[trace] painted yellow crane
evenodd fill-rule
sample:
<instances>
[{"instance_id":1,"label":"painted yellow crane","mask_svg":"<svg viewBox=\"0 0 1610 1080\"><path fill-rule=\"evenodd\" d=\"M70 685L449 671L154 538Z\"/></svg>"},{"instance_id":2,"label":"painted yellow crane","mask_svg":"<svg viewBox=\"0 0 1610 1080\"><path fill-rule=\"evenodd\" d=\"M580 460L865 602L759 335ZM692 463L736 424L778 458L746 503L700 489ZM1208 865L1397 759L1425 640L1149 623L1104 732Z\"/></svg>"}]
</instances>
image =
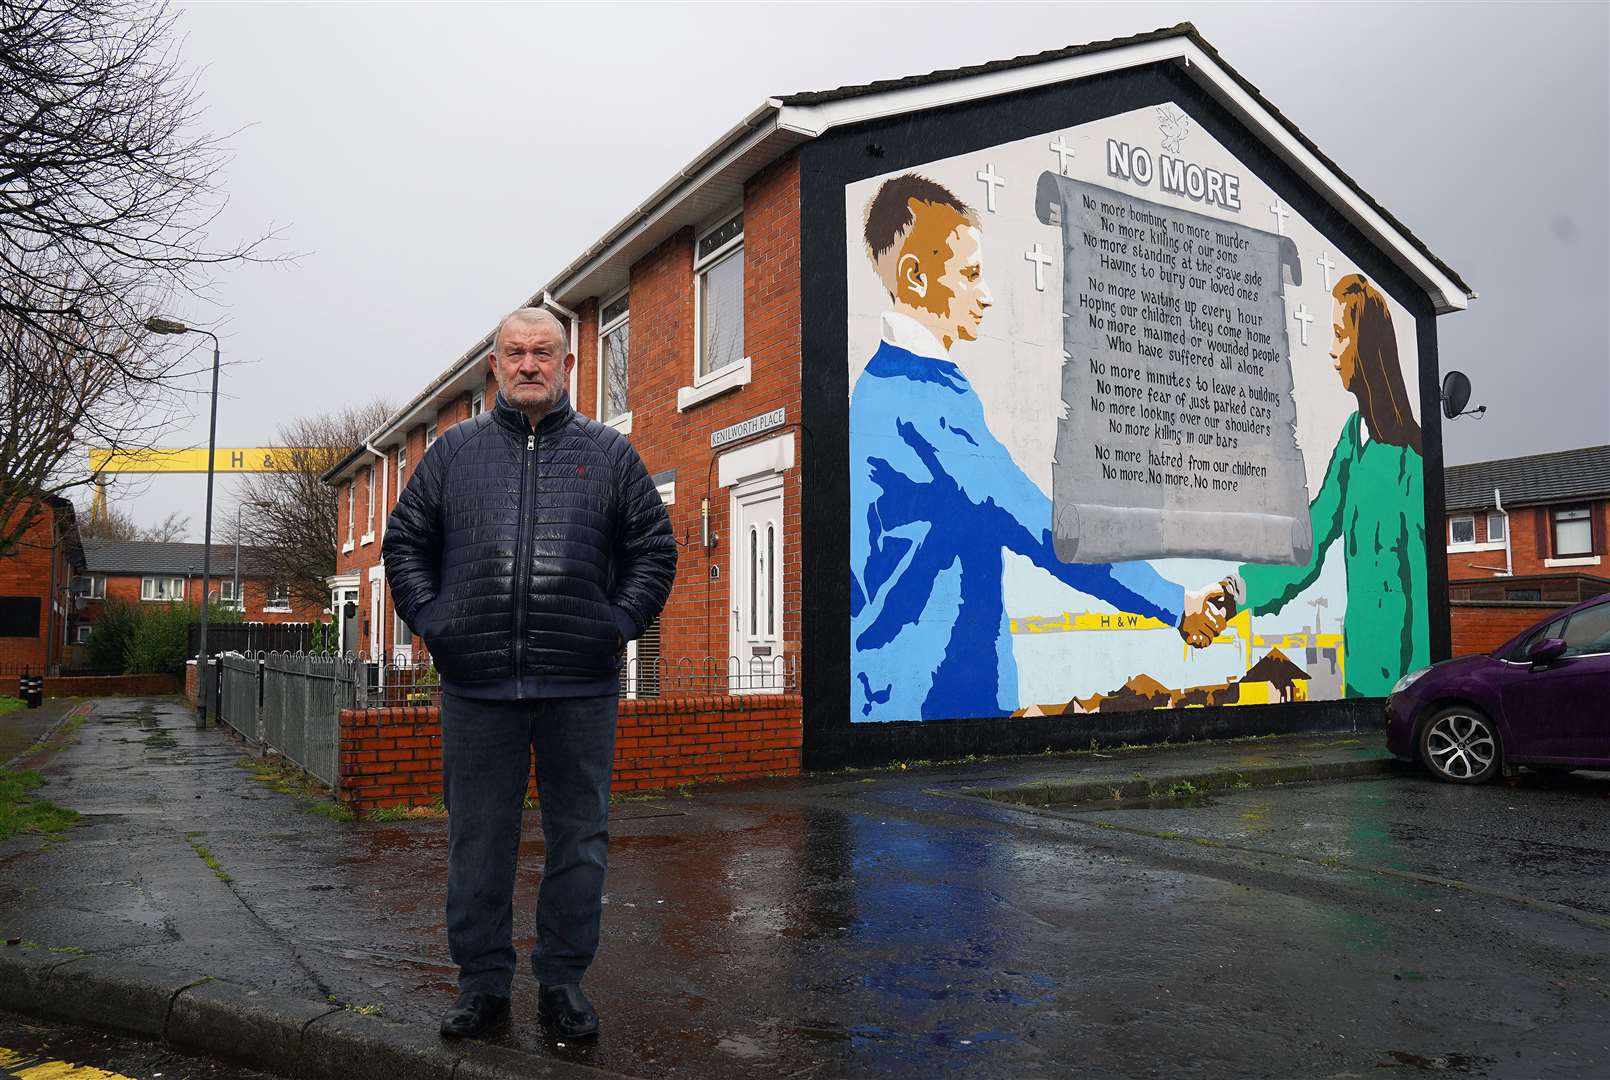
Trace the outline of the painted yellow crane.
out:
<instances>
[{"instance_id":1,"label":"painted yellow crane","mask_svg":"<svg viewBox=\"0 0 1610 1080\"><path fill-rule=\"evenodd\" d=\"M96 484L89 517L92 523L104 517L106 504L105 477L109 474L162 474L205 473L208 467L206 448L144 448L123 450L111 449L91 449L88 455L88 468ZM216 447L213 460L215 473L252 473L295 472L307 467L309 457L314 457L316 465L332 459L343 451L333 448L257 447Z\"/></svg>"}]
</instances>

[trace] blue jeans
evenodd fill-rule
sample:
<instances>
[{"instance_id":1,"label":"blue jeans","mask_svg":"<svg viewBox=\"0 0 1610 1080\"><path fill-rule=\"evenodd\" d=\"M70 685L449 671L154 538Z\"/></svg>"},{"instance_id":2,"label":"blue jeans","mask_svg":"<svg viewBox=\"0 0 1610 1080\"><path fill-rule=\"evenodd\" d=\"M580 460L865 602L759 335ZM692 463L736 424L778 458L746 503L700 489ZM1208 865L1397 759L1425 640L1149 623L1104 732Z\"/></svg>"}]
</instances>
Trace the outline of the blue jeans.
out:
<instances>
[{"instance_id":1,"label":"blue jeans","mask_svg":"<svg viewBox=\"0 0 1610 1080\"><path fill-rule=\"evenodd\" d=\"M451 957L460 969L459 990L510 996L516 959L512 936L512 905L524 799L534 749L546 855L537 904L537 942L533 957L534 976L544 985L580 982L598 948L608 840L607 817L618 704L615 695L499 702L442 694L444 800L449 812L449 857L447 927Z\"/></svg>"}]
</instances>

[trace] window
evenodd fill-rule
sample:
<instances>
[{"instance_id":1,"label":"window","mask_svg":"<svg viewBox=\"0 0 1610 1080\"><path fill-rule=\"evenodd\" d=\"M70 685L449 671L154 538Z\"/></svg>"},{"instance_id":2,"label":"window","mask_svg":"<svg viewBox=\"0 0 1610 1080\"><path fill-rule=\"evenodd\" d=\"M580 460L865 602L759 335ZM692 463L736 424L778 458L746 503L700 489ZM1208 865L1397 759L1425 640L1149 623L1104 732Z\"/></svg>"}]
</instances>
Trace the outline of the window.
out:
<instances>
[{"instance_id":1,"label":"window","mask_svg":"<svg viewBox=\"0 0 1610 1080\"><path fill-rule=\"evenodd\" d=\"M1541 588L1510 588L1504 590L1504 597L1505 601L1538 602L1542 600Z\"/></svg>"},{"instance_id":2,"label":"window","mask_svg":"<svg viewBox=\"0 0 1610 1080\"><path fill-rule=\"evenodd\" d=\"M1505 541L1506 517L1503 513L1495 512L1488 512L1486 519L1487 538L1489 542L1500 543Z\"/></svg>"},{"instance_id":3,"label":"window","mask_svg":"<svg viewBox=\"0 0 1610 1080\"><path fill-rule=\"evenodd\" d=\"M1580 506L1554 510L1552 515L1554 536L1554 555L1558 557L1587 556L1593 553L1592 523L1589 508Z\"/></svg>"},{"instance_id":4,"label":"window","mask_svg":"<svg viewBox=\"0 0 1610 1080\"><path fill-rule=\"evenodd\" d=\"M104 575L75 575L71 582L71 590L74 595L80 596L90 599L105 599L106 579Z\"/></svg>"},{"instance_id":5,"label":"window","mask_svg":"<svg viewBox=\"0 0 1610 1080\"><path fill-rule=\"evenodd\" d=\"M484 391L472 391L469 396L468 416L472 419L482 413L484 409Z\"/></svg>"},{"instance_id":6,"label":"window","mask_svg":"<svg viewBox=\"0 0 1610 1080\"><path fill-rule=\"evenodd\" d=\"M1504 656L1504 659L1517 662L1526 662L1528 651L1532 646L1546 638L1559 636L1564 620L1556 619L1522 638L1512 650Z\"/></svg>"},{"instance_id":7,"label":"window","mask_svg":"<svg viewBox=\"0 0 1610 1080\"><path fill-rule=\"evenodd\" d=\"M74 628L74 643L79 644L85 644L89 641L93 624L81 623Z\"/></svg>"},{"instance_id":8,"label":"window","mask_svg":"<svg viewBox=\"0 0 1610 1080\"><path fill-rule=\"evenodd\" d=\"M604 421L610 421L628 412L629 302L629 294L623 294L601 308L600 321L599 353L600 363L599 416Z\"/></svg>"},{"instance_id":9,"label":"window","mask_svg":"<svg viewBox=\"0 0 1610 1080\"><path fill-rule=\"evenodd\" d=\"M1475 543L1474 530L1474 518L1471 514L1449 518L1449 541L1451 545L1469 545Z\"/></svg>"},{"instance_id":10,"label":"window","mask_svg":"<svg viewBox=\"0 0 1610 1080\"><path fill-rule=\"evenodd\" d=\"M1610 603L1602 603L1579 611L1567 618L1561 637L1566 641L1565 656L1570 656L1610 652Z\"/></svg>"},{"instance_id":11,"label":"window","mask_svg":"<svg viewBox=\"0 0 1610 1080\"><path fill-rule=\"evenodd\" d=\"M394 614L394 626L392 638L394 649L398 651L412 649L412 633L410 628L400 615Z\"/></svg>"},{"instance_id":12,"label":"window","mask_svg":"<svg viewBox=\"0 0 1610 1080\"><path fill-rule=\"evenodd\" d=\"M271 583L268 589L265 610L276 611L287 611L291 610L290 589L289 583L283 582Z\"/></svg>"},{"instance_id":13,"label":"window","mask_svg":"<svg viewBox=\"0 0 1610 1080\"><path fill-rule=\"evenodd\" d=\"M355 496L356 482L352 479L347 486L348 497L347 502L347 515L346 546L349 550L353 544L355 513Z\"/></svg>"},{"instance_id":14,"label":"window","mask_svg":"<svg viewBox=\"0 0 1610 1080\"><path fill-rule=\"evenodd\" d=\"M38 638L40 630L40 618L43 601L38 597L0 596L0 638L9 637Z\"/></svg>"},{"instance_id":15,"label":"window","mask_svg":"<svg viewBox=\"0 0 1610 1080\"><path fill-rule=\"evenodd\" d=\"M399 497L406 484L406 470L407 462L406 451L405 447L399 447L396 452L396 472Z\"/></svg>"},{"instance_id":16,"label":"window","mask_svg":"<svg viewBox=\"0 0 1610 1080\"><path fill-rule=\"evenodd\" d=\"M437 440L438 434L438 425L433 423L427 427L425 434L425 447L428 449Z\"/></svg>"},{"instance_id":17,"label":"window","mask_svg":"<svg viewBox=\"0 0 1610 1080\"><path fill-rule=\"evenodd\" d=\"M217 597L219 605L239 610L241 607L240 597L236 593L236 582L231 578L220 579Z\"/></svg>"},{"instance_id":18,"label":"window","mask_svg":"<svg viewBox=\"0 0 1610 1080\"><path fill-rule=\"evenodd\" d=\"M141 582L141 599L145 601L177 601L184 598L185 579L181 577L153 576L144 576Z\"/></svg>"},{"instance_id":19,"label":"window","mask_svg":"<svg viewBox=\"0 0 1610 1080\"><path fill-rule=\"evenodd\" d=\"M701 236L697 243L695 263L696 307L698 338L697 376L703 378L741 361L744 356L743 274L743 217L741 212Z\"/></svg>"},{"instance_id":20,"label":"window","mask_svg":"<svg viewBox=\"0 0 1610 1080\"><path fill-rule=\"evenodd\" d=\"M374 530L375 499L376 491L376 469L371 465L367 471L366 492L366 525L365 532L366 542L372 541Z\"/></svg>"}]
</instances>

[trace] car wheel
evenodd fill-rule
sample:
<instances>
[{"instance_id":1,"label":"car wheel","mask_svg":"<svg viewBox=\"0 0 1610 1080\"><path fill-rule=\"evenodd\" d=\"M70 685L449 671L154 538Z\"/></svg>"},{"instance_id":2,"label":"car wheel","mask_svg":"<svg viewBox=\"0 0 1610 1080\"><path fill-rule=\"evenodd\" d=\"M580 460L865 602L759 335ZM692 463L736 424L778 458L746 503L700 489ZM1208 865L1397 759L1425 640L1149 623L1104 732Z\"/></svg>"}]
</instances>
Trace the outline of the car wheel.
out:
<instances>
[{"instance_id":1,"label":"car wheel","mask_svg":"<svg viewBox=\"0 0 1610 1080\"><path fill-rule=\"evenodd\" d=\"M1421 759L1438 779L1454 783L1481 784L1498 774L1501 764L1501 743L1496 727L1487 716L1472 707L1461 706L1441 710L1423 726L1419 741Z\"/></svg>"}]
</instances>

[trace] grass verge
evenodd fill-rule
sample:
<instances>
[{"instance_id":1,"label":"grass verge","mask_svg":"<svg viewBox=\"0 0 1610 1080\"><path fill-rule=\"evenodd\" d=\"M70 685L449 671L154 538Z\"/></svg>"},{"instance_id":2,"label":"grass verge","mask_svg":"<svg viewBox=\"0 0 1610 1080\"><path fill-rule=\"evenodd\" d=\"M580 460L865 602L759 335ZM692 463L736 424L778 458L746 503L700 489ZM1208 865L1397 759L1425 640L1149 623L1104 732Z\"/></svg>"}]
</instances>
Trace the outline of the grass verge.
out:
<instances>
[{"instance_id":1,"label":"grass verge","mask_svg":"<svg viewBox=\"0 0 1610 1080\"><path fill-rule=\"evenodd\" d=\"M0 770L0 840L24 833L42 833L52 840L59 839L63 832L77 823L80 815L75 811L61 807L29 793L43 785L43 779L37 772Z\"/></svg>"},{"instance_id":2,"label":"grass verge","mask_svg":"<svg viewBox=\"0 0 1610 1080\"><path fill-rule=\"evenodd\" d=\"M248 771L252 780L263 784L277 793L292 797L299 809L333 821L346 822L354 821L356 816L350 808L332 800L329 788L288 760L281 757L261 758L243 757L236 762L238 766Z\"/></svg>"},{"instance_id":3,"label":"grass verge","mask_svg":"<svg viewBox=\"0 0 1610 1080\"><path fill-rule=\"evenodd\" d=\"M22 699L12 696L0 695L0 715L23 708L24 706Z\"/></svg>"}]
</instances>

